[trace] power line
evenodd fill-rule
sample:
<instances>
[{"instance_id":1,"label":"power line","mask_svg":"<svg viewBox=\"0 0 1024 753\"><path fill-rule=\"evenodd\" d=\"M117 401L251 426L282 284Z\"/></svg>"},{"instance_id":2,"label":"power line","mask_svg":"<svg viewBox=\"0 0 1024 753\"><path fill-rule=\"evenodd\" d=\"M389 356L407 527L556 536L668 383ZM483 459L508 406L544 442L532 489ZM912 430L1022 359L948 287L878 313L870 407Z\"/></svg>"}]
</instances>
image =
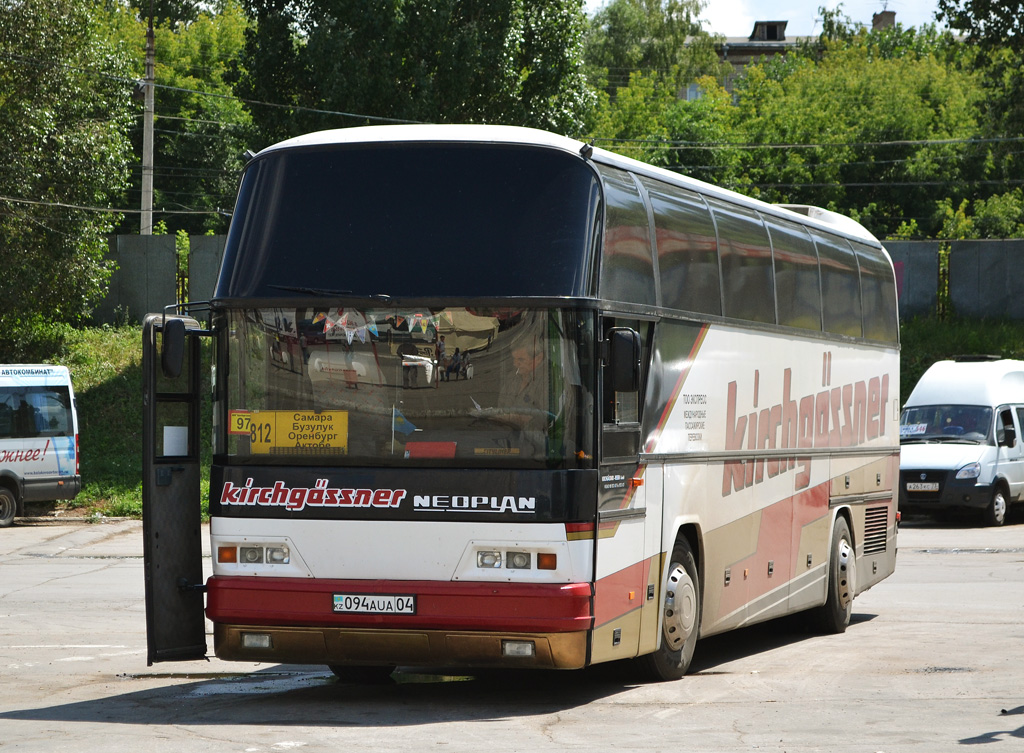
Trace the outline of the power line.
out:
<instances>
[{"instance_id":1,"label":"power line","mask_svg":"<svg viewBox=\"0 0 1024 753\"><path fill-rule=\"evenodd\" d=\"M19 204L86 211L117 214L142 214L142 209L129 209L102 207L94 207L56 202L48 202L16 198L0 195L0 201L4 201ZM210 214L224 214L216 210L159 210L153 209L154 213L177 215Z\"/></svg>"},{"instance_id":2,"label":"power line","mask_svg":"<svg viewBox=\"0 0 1024 753\"><path fill-rule=\"evenodd\" d=\"M1024 136L1007 137L969 137L941 139L900 140L868 142L796 143L764 143L700 142L681 140L649 139L625 139L605 137L595 137L591 140L596 144L602 143L636 145L636 150L648 146L654 146L673 150L696 149L735 149L744 150L767 149L803 149L908 146L919 146L1002 143L1024 143Z\"/></svg>"}]
</instances>

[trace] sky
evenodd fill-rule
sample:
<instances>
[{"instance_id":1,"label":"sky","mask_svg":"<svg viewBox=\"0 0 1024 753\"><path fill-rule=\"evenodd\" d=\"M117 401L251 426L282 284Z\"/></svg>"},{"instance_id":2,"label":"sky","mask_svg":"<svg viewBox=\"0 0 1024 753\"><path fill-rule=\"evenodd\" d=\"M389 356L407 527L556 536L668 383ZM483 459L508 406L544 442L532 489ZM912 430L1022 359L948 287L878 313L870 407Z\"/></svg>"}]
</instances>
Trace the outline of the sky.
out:
<instances>
[{"instance_id":1,"label":"sky","mask_svg":"<svg viewBox=\"0 0 1024 753\"><path fill-rule=\"evenodd\" d=\"M818 35L821 31L820 7L834 8L840 4L839 0L708 0L702 16L704 30L728 36L749 36L756 21L788 21L786 37ZM842 0L842 13L856 23L870 26L873 14L886 9L896 12L896 21L906 28L933 22L938 0ZM603 0L587 0L586 7L590 13L607 3Z\"/></svg>"}]
</instances>

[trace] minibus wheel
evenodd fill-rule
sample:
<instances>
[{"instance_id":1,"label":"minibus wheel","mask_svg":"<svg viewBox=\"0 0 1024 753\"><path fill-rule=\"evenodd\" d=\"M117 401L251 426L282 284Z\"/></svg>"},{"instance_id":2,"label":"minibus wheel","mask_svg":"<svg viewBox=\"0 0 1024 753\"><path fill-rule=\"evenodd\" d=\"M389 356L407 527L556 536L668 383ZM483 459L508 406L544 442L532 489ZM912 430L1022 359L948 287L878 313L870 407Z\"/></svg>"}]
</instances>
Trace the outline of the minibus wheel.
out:
<instances>
[{"instance_id":1,"label":"minibus wheel","mask_svg":"<svg viewBox=\"0 0 1024 753\"><path fill-rule=\"evenodd\" d=\"M0 527L7 527L12 524L17 511L17 503L15 498L11 491L4 487L0 487Z\"/></svg>"},{"instance_id":2,"label":"minibus wheel","mask_svg":"<svg viewBox=\"0 0 1024 753\"><path fill-rule=\"evenodd\" d=\"M1002 526L1005 522L1007 511L1007 504L1006 493L1003 487L1000 485L993 490L992 498L985 512L985 521L988 526Z\"/></svg>"},{"instance_id":3,"label":"minibus wheel","mask_svg":"<svg viewBox=\"0 0 1024 753\"><path fill-rule=\"evenodd\" d=\"M654 653L639 657L637 663L644 675L652 680L675 680L684 676L688 670L693 657L700 626L701 606L699 578L694 556L688 542L682 538L677 541L673 550L664 585L662 612L662 630L660 646Z\"/></svg>"}]
</instances>

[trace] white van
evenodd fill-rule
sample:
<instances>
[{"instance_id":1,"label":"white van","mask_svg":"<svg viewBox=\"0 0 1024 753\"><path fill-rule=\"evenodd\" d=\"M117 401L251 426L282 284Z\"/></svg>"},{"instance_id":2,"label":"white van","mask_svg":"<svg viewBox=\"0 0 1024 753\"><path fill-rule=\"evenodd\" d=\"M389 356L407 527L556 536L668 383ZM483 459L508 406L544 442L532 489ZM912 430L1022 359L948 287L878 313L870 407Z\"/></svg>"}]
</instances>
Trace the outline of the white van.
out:
<instances>
[{"instance_id":1,"label":"white van","mask_svg":"<svg viewBox=\"0 0 1024 753\"><path fill-rule=\"evenodd\" d=\"M920 379L907 400L900 419L901 459L900 509L942 515L958 509L980 510L989 525L1003 525L1011 502L1020 501L1024 492L1024 446L1021 429L1024 424L1024 362L987 356L965 356L933 364Z\"/></svg>"},{"instance_id":2,"label":"white van","mask_svg":"<svg viewBox=\"0 0 1024 753\"><path fill-rule=\"evenodd\" d=\"M69 371L65 366L43 365L0 365L0 527L10 526L16 514L23 514L25 502L75 498L81 487L78 427L75 399Z\"/></svg>"}]
</instances>

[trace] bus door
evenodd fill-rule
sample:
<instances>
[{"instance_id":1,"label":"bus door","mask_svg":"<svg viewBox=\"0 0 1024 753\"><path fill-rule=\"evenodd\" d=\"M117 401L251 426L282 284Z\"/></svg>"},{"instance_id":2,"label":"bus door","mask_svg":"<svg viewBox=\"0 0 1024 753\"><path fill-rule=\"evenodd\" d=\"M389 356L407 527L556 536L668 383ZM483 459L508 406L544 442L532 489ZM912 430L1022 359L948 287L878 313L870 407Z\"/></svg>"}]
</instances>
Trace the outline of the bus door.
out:
<instances>
[{"instance_id":1,"label":"bus door","mask_svg":"<svg viewBox=\"0 0 1024 753\"><path fill-rule=\"evenodd\" d=\"M650 555L648 541L655 541L655 552L660 548L660 490L648 489L644 466L639 463L643 374L647 367L649 322L614 322L605 332L601 453L595 569L594 628L591 649L592 662L635 657L643 645L645 651L654 650L642 636L656 634L659 565ZM632 364L628 378L622 365L627 360ZM657 508L649 509L649 502Z\"/></svg>"},{"instance_id":2,"label":"bus door","mask_svg":"<svg viewBox=\"0 0 1024 753\"><path fill-rule=\"evenodd\" d=\"M147 625L147 664L161 661L202 659L206 656L200 491L200 391L201 335L208 335L193 318L149 314L143 325L143 511L144 569Z\"/></svg>"}]
</instances>

